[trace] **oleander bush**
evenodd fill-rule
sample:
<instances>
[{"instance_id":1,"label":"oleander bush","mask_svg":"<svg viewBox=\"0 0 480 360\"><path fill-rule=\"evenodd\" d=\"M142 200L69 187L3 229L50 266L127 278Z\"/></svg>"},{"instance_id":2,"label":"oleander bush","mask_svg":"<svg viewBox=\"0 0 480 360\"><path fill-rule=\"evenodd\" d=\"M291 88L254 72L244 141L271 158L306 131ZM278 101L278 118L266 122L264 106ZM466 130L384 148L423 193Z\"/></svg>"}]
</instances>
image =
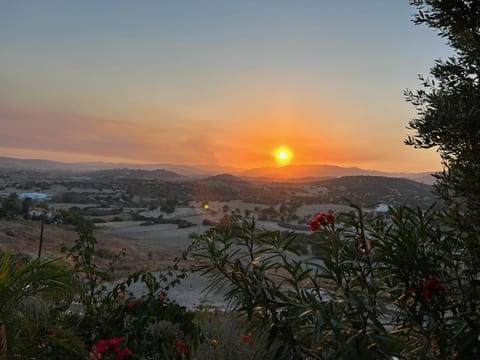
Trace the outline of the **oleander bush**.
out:
<instances>
[{"instance_id":1,"label":"oleander bush","mask_svg":"<svg viewBox=\"0 0 480 360\"><path fill-rule=\"evenodd\" d=\"M198 237L192 254L196 260L195 270L211 277L211 288L227 289L226 296L234 310L244 314L259 339L263 339L268 350L262 357L277 359L391 359L395 357L403 359L471 359L480 357L479 276L480 245L478 234L463 231L455 221L459 216L432 207L426 210L403 207L390 209L391 217L368 219L358 206L354 212L339 214L336 218L331 214L318 214L310 224L312 230L322 233L323 255L314 258L301 256L295 250L295 235L257 229L254 221L244 221L240 235L234 235L228 227L213 229Z\"/></svg>"}]
</instances>

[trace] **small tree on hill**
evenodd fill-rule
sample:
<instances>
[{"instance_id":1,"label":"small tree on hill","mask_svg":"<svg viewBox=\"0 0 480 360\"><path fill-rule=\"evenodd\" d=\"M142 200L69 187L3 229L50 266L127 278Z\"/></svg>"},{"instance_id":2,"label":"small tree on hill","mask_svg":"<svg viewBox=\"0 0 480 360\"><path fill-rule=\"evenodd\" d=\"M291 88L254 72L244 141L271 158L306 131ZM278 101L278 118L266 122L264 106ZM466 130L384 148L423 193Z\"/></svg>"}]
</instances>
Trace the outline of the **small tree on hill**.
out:
<instances>
[{"instance_id":1,"label":"small tree on hill","mask_svg":"<svg viewBox=\"0 0 480 360\"><path fill-rule=\"evenodd\" d=\"M0 218L4 218L7 220L15 220L20 213L22 209L22 205L16 193L12 193L8 197L1 200L0 213Z\"/></svg>"},{"instance_id":2,"label":"small tree on hill","mask_svg":"<svg viewBox=\"0 0 480 360\"><path fill-rule=\"evenodd\" d=\"M436 189L439 195L449 203L459 206L460 211L470 213L475 220L480 214L480 2L476 0L410 0L411 4L417 7L419 11L414 20L415 24L424 24L437 30L441 37L446 38L455 51L455 55L445 60L437 60L430 72L431 78L420 77L424 88L415 92L407 91L407 98L417 109L418 117L409 122L409 127L415 131L405 142L418 148L438 148L444 168L443 173L437 175Z\"/></svg>"}]
</instances>

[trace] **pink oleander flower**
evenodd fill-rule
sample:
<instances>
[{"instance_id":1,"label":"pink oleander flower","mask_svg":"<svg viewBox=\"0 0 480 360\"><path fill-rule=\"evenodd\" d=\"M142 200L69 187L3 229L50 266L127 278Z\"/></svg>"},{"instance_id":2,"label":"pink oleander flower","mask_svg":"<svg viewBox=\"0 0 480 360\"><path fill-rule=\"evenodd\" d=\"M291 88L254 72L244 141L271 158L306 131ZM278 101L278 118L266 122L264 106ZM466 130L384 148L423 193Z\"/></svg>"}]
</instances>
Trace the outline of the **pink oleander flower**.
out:
<instances>
[{"instance_id":1,"label":"pink oleander flower","mask_svg":"<svg viewBox=\"0 0 480 360\"><path fill-rule=\"evenodd\" d=\"M187 355L191 353L191 346L185 343L184 341L180 340L176 342L176 353L179 354L187 354Z\"/></svg>"},{"instance_id":2,"label":"pink oleander flower","mask_svg":"<svg viewBox=\"0 0 480 360\"><path fill-rule=\"evenodd\" d=\"M113 338L109 340L100 339L98 343L92 346L92 355L91 353L93 359L100 360L113 351L116 355L116 360L124 360L124 358L132 354L131 350L128 347L120 348L120 344L125 341L125 337L116 337L118 338Z\"/></svg>"},{"instance_id":3,"label":"pink oleander flower","mask_svg":"<svg viewBox=\"0 0 480 360\"><path fill-rule=\"evenodd\" d=\"M249 333L243 336L242 337L243 342L244 342L250 345L255 345L256 341L253 337L253 334L251 333Z\"/></svg>"},{"instance_id":4,"label":"pink oleander flower","mask_svg":"<svg viewBox=\"0 0 480 360\"><path fill-rule=\"evenodd\" d=\"M117 353L117 360L122 360L126 357L132 354L132 351L127 347L124 348L124 349L118 352Z\"/></svg>"},{"instance_id":5,"label":"pink oleander flower","mask_svg":"<svg viewBox=\"0 0 480 360\"><path fill-rule=\"evenodd\" d=\"M309 223L309 224L311 231L315 231L319 229L321 225L322 226L326 226L334 222L335 218L334 214L329 212L330 213L320 213L315 216Z\"/></svg>"}]
</instances>

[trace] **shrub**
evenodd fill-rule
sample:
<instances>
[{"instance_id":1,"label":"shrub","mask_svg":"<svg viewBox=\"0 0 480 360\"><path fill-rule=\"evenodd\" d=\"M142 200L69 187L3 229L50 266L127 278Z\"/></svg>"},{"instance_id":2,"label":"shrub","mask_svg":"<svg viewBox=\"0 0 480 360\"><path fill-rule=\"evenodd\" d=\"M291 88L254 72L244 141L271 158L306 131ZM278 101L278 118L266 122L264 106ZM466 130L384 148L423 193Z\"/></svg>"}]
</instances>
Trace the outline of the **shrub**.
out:
<instances>
[{"instance_id":1,"label":"shrub","mask_svg":"<svg viewBox=\"0 0 480 360\"><path fill-rule=\"evenodd\" d=\"M188 341L189 351L196 346L200 338L200 328L193 322L194 313L168 299L167 295L170 288L178 284L185 275L184 271L178 270L177 263L173 265L174 270L160 275L158 278L149 272L139 272L131 274L127 279L117 284L107 291L105 281L110 280L119 257L125 254L124 249L117 255L103 249L97 250L92 224L83 218L78 225L79 238L71 248L63 246L62 250L73 263L73 268L76 272L81 285L78 299L81 304L81 311L65 314L63 323L65 327L73 329L83 340L85 347L98 354L115 354L123 357L161 359L176 359L175 342L180 341ZM175 335L154 332L156 325L164 322L169 323L181 330ZM113 260L105 270L94 261L99 254L103 257L109 257ZM136 283L145 289L141 296L130 291L130 287ZM120 343L125 347L119 348ZM117 344L118 339L123 339ZM115 344L109 344L112 340Z\"/></svg>"},{"instance_id":2,"label":"shrub","mask_svg":"<svg viewBox=\"0 0 480 360\"><path fill-rule=\"evenodd\" d=\"M321 256L306 261L294 249L295 235L257 229L253 221L243 223L241 234L235 235L228 227L211 230L198 237L192 254L197 261L195 269L211 277L211 288L227 288L226 296L234 310L244 313L258 337L265 340L268 351L263 357L278 359L389 359L393 357L431 359L454 357L468 359L479 358L480 319L478 313L479 238L477 234L465 233L450 220L456 217L431 208L426 211L404 207L391 210L391 219L376 218L368 220L359 207L353 212L341 214L336 218L317 215L310 225L327 239Z\"/></svg>"},{"instance_id":3,"label":"shrub","mask_svg":"<svg viewBox=\"0 0 480 360\"><path fill-rule=\"evenodd\" d=\"M177 359L176 345L181 340L189 350L197 346L200 336L200 328L194 322L195 314L184 307L172 302L168 297L168 290L180 281L181 276L170 272L161 275L158 279L149 272L138 272L131 275L124 281L119 283L108 292L104 298L97 314L96 323L96 334L99 339L106 339L120 336L124 338L126 346L139 358L159 359ZM143 296L134 296L128 289L135 283L142 283L145 290Z\"/></svg>"},{"instance_id":4,"label":"shrub","mask_svg":"<svg viewBox=\"0 0 480 360\"><path fill-rule=\"evenodd\" d=\"M57 328L59 309L66 309L71 302L78 286L71 270L67 264L59 260L48 258L31 259L27 256L5 253L0 255L0 358L34 358L42 359L51 358L52 351L60 357L75 359L86 355L82 342L70 329Z\"/></svg>"}]
</instances>

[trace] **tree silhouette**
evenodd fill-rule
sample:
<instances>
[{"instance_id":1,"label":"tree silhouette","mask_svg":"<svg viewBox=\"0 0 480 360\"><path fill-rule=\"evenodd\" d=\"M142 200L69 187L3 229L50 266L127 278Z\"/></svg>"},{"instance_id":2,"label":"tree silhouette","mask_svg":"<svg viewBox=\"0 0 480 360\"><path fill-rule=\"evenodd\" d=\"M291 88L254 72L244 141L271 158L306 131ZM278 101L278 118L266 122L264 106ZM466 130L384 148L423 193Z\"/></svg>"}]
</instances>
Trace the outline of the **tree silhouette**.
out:
<instances>
[{"instance_id":1,"label":"tree silhouette","mask_svg":"<svg viewBox=\"0 0 480 360\"><path fill-rule=\"evenodd\" d=\"M450 46L455 50L455 54L446 60L437 60L430 72L431 77L427 78L420 77L423 86L421 90L406 92L407 100L416 107L418 116L409 122L409 128L416 132L407 138L406 143L419 148L436 148L441 156L444 172L437 175L436 189L439 195L451 205L456 205L462 213L469 213L474 220L480 213L480 2L476 0L410 0L411 4L417 7L418 13L413 21L417 24L424 24L437 30L439 35L447 40Z\"/></svg>"}]
</instances>

